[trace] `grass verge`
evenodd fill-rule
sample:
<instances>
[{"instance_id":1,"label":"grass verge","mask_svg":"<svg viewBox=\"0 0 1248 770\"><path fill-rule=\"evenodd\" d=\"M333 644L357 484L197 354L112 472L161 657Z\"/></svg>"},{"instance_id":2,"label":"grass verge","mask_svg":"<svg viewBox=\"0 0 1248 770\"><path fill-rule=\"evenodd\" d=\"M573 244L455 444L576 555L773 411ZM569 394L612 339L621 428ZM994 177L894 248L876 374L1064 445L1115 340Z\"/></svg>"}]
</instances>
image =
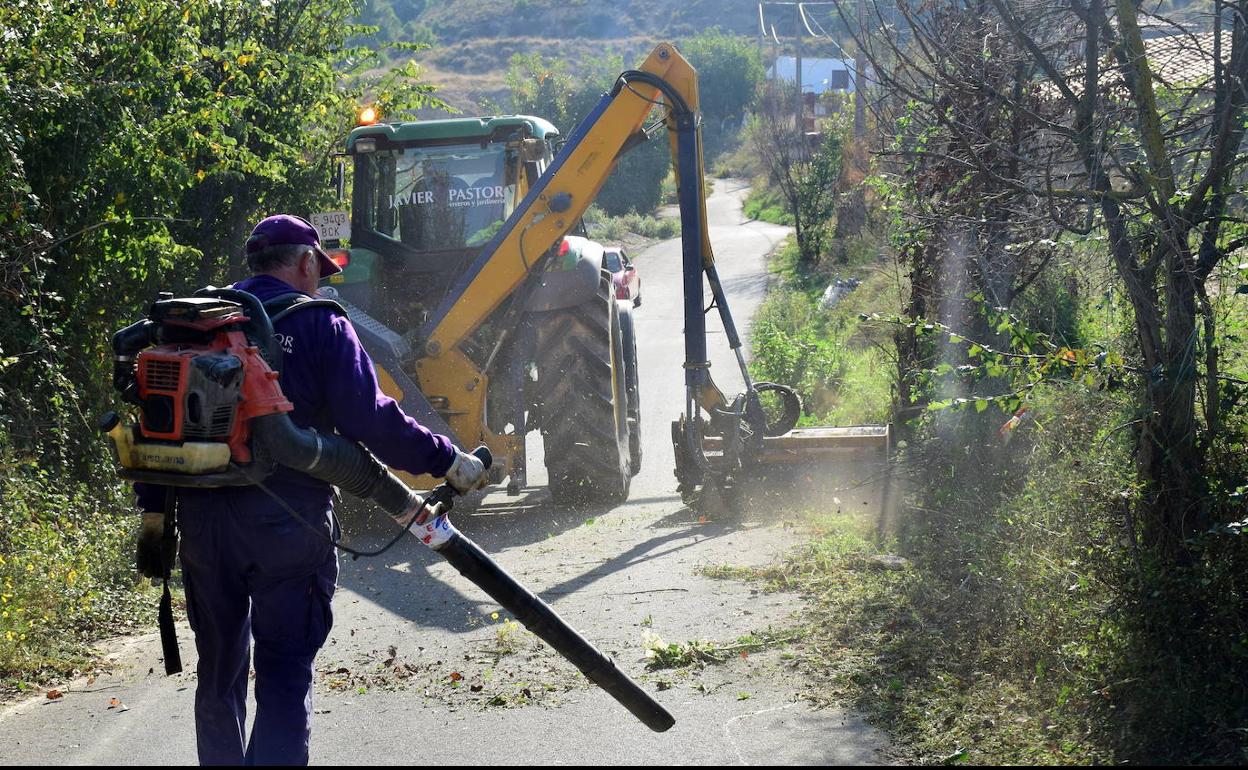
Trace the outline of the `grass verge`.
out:
<instances>
[{"instance_id":1,"label":"grass verge","mask_svg":"<svg viewBox=\"0 0 1248 770\"><path fill-rule=\"evenodd\" d=\"M906 760L928 763L964 764L1242 763L1248 712L1243 666L1247 624L1243 615L1245 540L1239 533L1211 533L1200 546L1201 558L1184 570L1159 572L1133 544L1126 503L1133 493L1129 400L1121 392L1089 392L1073 384L1036 389L1029 418L1006 445L976 446L950 441L949 426L924 426L931 436L902 449L898 464L918 492L893 531L882 536L870 516L812 512L813 540L778 563L761 569L721 566L706 570L707 576L760 582L765 590L797 591L806 601L794 649L811 684L805 696L814 703L849 706L889 733Z\"/></svg>"},{"instance_id":2,"label":"grass verge","mask_svg":"<svg viewBox=\"0 0 1248 770\"><path fill-rule=\"evenodd\" d=\"M708 576L761 582L766 590L796 591L808 602L800 627L784 632L794 638L798 667L810 683L803 696L816 705L850 706L891 735L903 759L921 763L971 764L1018 763L1057 764L1093 762L1107 758L1079 737L1079 727L1057 719L1051 691L1040 668L1032 676L1012 677L1007 666L994 665L988 648L975 649L977 642L965 632L972 624L958 605L965 586L952 585L922 560L901 561L890 558L898 543L878 540L873 524L863 518L839 513L811 515L816 537L776 565L747 569L724 566L704 571Z\"/></svg>"},{"instance_id":3,"label":"grass verge","mask_svg":"<svg viewBox=\"0 0 1248 770\"><path fill-rule=\"evenodd\" d=\"M743 205L743 213L749 219L790 226L794 224L793 216L788 209L788 205L777 191L764 185L755 184L751 189Z\"/></svg>"},{"instance_id":4,"label":"grass verge","mask_svg":"<svg viewBox=\"0 0 1248 770\"><path fill-rule=\"evenodd\" d=\"M796 248L791 238L774 255L771 268L780 281L778 287L770 292L754 318L751 333L751 368L754 378L796 387L805 407L801 424L880 424L888 421L891 400L889 372L896 370L890 332L877 325L864 324L860 317L867 312L895 312L899 302L898 282L894 271L867 246L858 246L858 258L849 264L808 272L798 270ZM847 291L835 290L836 280L858 280L857 288Z\"/></svg>"}]
</instances>

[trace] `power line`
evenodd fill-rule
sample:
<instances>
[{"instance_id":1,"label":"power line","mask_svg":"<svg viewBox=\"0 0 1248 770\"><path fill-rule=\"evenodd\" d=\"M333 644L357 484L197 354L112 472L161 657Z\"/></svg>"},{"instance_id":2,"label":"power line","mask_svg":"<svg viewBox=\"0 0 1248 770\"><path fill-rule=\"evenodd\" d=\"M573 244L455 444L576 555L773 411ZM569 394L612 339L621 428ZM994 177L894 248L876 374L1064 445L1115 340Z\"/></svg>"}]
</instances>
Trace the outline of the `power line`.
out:
<instances>
[{"instance_id":1,"label":"power line","mask_svg":"<svg viewBox=\"0 0 1248 770\"><path fill-rule=\"evenodd\" d=\"M807 17L803 4L799 4L799 11L801 14L808 33L817 38L826 38L831 39L831 37L818 21L813 16ZM819 29L819 33L816 33L811 26L812 22Z\"/></svg>"},{"instance_id":2,"label":"power line","mask_svg":"<svg viewBox=\"0 0 1248 770\"><path fill-rule=\"evenodd\" d=\"M826 30L816 17L807 14L804 6L837 6L837 2L816 1L808 2L784 2L776 0L766 0L758 4L760 32L760 38L770 36L777 47L783 45L775 29L775 25L767 22L765 10L766 6L772 6L795 7L798 17L808 36L814 39L829 42L838 50L843 58L848 59L854 58L844 48L839 41ZM866 0L859 0L860 4Z\"/></svg>"},{"instance_id":3,"label":"power line","mask_svg":"<svg viewBox=\"0 0 1248 770\"><path fill-rule=\"evenodd\" d=\"M810 36L817 39L822 36L815 33L811 26L804 9L803 4L799 3L797 7L798 14L807 33Z\"/></svg>"}]
</instances>

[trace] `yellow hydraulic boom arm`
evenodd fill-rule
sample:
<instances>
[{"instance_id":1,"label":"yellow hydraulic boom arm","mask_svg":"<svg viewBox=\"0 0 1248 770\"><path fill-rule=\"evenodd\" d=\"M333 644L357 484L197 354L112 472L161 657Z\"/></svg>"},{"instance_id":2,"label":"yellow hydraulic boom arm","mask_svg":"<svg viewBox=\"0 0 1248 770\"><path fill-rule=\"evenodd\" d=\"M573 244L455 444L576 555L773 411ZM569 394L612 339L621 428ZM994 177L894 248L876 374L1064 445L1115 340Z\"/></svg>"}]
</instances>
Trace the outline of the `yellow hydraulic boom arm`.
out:
<instances>
[{"instance_id":1,"label":"yellow hydraulic boom arm","mask_svg":"<svg viewBox=\"0 0 1248 770\"><path fill-rule=\"evenodd\" d=\"M509 218L498 235L483 250L444 305L424 329L427 355L436 356L454 347L472 333L515 290L537 264L538 258L578 222L610 175L623 151L642 134L647 118L663 96L655 86L644 83L628 83L607 96L570 136L557 160ZM691 110L698 110L696 72L671 44L661 44L652 52L639 70L665 80L683 97ZM703 236L708 264L713 261L707 237ZM705 234L704 202L700 217Z\"/></svg>"},{"instance_id":2,"label":"yellow hydraulic boom arm","mask_svg":"<svg viewBox=\"0 0 1248 770\"><path fill-rule=\"evenodd\" d=\"M580 220L615 167L621 154L647 137L646 121L657 105L666 111L660 126L668 131L679 190L684 253L686 364L690 419L698 406L710 412L730 409L725 397L710 377L706 349L702 275L706 276L748 389L752 386L740 349L741 345L716 273L707 228L698 108L699 102L696 72L672 44L658 44L639 69L622 73L614 86L569 137L558 156L462 276L422 329L424 347L416 365L423 391L446 395L450 405L448 420L463 442L485 441L501 458L523 451L522 437L490 434L483 418L487 376L458 346L516 291L531 273L542 266L542 257Z\"/></svg>"}]
</instances>

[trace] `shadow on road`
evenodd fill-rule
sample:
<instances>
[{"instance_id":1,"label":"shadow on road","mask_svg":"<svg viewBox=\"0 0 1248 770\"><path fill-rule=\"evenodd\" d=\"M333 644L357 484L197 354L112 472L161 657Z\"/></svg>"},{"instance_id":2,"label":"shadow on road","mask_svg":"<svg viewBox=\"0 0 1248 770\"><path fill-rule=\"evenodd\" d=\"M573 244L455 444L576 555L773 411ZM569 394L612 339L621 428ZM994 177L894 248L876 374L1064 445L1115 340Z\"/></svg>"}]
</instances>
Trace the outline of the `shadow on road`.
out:
<instances>
[{"instance_id":1,"label":"shadow on road","mask_svg":"<svg viewBox=\"0 0 1248 770\"><path fill-rule=\"evenodd\" d=\"M664 557L714 538L732 534L737 528L732 522L718 523L707 522L657 535L635 545L619 555L576 576L567 579L541 593L558 596L584 590L595 582L615 573L653 559ZM659 527L661 523L652 526Z\"/></svg>"},{"instance_id":2,"label":"shadow on road","mask_svg":"<svg viewBox=\"0 0 1248 770\"><path fill-rule=\"evenodd\" d=\"M748 274L739 276L723 278L722 283L725 292L729 297L750 294L757 294L765 292L769 279L769 275Z\"/></svg>"},{"instance_id":3,"label":"shadow on road","mask_svg":"<svg viewBox=\"0 0 1248 770\"><path fill-rule=\"evenodd\" d=\"M456 578L438 555L409 535L384 554L376 558L342 559L339 586L423 628L440 628L460 634L474 629L477 624L471 620L471 609L494 603L481 591ZM537 543L615 510L617 506L599 505L564 507L553 505L545 488L529 488L515 498L490 497L474 505L461 503L451 515L457 527L491 555ZM659 527L690 525L648 539L574 577L540 592L549 598L570 594L624 568L686 548L696 541L731 533L732 522L697 524L697 516L684 508L652 526ZM361 550L374 550L392 539L396 531L386 515L350 505L342 513L345 545ZM625 506L680 501L676 494L630 500Z\"/></svg>"}]
</instances>

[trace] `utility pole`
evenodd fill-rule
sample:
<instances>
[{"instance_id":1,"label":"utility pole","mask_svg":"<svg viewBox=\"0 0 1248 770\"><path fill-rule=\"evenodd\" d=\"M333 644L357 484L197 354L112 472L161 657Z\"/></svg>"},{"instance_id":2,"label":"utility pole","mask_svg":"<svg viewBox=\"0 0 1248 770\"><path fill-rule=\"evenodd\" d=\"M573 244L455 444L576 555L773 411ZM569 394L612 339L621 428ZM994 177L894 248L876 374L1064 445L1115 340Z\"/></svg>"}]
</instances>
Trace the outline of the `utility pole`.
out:
<instances>
[{"instance_id":1,"label":"utility pole","mask_svg":"<svg viewBox=\"0 0 1248 770\"><path fill-rule=\"evenodd\" d=\"M794 3L795 64L795 82L796 100L795 111L796 129L798 137L804 137L803 122L803 114L802 67L802 13L800 3ZM799 152L800 156L804 156L804 152Z\"/></svg>"},{"instance_id":2,"label":"utility pole","mask_svg":"<svg viewBox=\"0 0 1248 770\"><path fill-rule=\"evenodd\" d=\"M862 43L865 39L864 8L866 0L858 0L857 11L857 21L859 29L858 39L859 43L855 55L855 80L854 97L855 101L854 132L855 139L864 137L866 132L865 119L865 81L866 59Z\"/></svg>"},{"instance_id":3,"label":"utility pole","mask_svg":"<svg viewBox=\"0 0 1248 770\"><path fill-rule=\"evenodd\" d=\"M758 11L759 23L758 46L759 59L760 63L763 61L764 47L765 21L763 2L759 2L757 7Z\"/></svg>"}]
</instances>

